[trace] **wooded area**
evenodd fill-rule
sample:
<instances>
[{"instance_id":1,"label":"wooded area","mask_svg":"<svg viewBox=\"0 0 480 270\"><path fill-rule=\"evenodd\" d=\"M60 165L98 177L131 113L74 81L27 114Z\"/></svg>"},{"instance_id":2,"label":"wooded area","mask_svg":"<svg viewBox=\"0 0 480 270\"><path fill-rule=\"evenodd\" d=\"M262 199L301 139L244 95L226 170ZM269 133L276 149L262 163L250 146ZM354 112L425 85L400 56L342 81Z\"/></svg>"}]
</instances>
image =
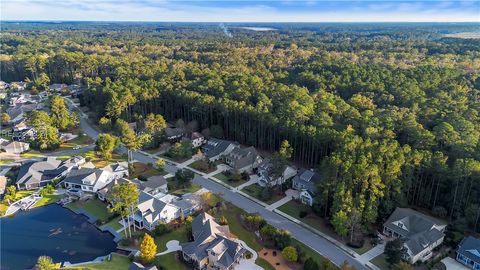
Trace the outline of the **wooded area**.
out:
<instances>
[{"instance_id":1,"label":"wooded area","mask_svg":"<svg viewBox=\"0 0 480 270\"><path fill-rule=\"evenodd\" d=\"M65 83L80 82L87 87L82 102L95 113L94 118L108 117L113 124L119 118L129 121L139 121L150 113L162 114L168 122L181 118L185 121L197 120L201 129L210 128L223 131L224 138L271 151L276 151L284 139L294 148L293 159L318 169L325 179L316 200L315 208L318 213L336 219L355 216L365 225L384 219L398 206L412 205L430 210L436 215L453 221L458 230L480 230L479 218L480 212L480 40L445 38L442 34L476 29L475 24L398 24L272 24L276 31L256 32L229 26L234 38L229 38L215 24L116 24L74 23L70 24L24 23L16 25L7 23L3 27L1 53L1 79L7 82L25 80L39 90L44 90L48 82Z\"/></svg>"}]
</instances>

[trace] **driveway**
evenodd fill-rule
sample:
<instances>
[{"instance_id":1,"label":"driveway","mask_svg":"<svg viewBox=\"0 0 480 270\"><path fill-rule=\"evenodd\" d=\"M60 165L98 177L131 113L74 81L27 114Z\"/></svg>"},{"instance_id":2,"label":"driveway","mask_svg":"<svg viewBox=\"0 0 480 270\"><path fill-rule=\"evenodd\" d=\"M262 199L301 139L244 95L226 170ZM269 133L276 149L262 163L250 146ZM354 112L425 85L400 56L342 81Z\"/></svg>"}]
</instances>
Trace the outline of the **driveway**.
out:
<instances>
[{"instance_id":1,"label":"driveway","mask_svg":"<svg viewBox=\"0 0 480 270\"><path fill-rule=\"evenodd\" d=\"M240 185L233 190L237 191L240 190L247 186L249 186L253 184L255 184L261 179L257 176L259 175L253 174L255 175L251 175L249 181L247 181L247 182Z\"/></svg>"},{"instance_id":2,"label":"driveway","mask_svg":"<svg viewBox=\"0 0 480 270\"><path fill-rule=\"evenodd\" d=\"M447 270L471 270L471 269L458 262L452 258L451 257L447 257L441 260L441 262L445 265Z\"/></svg>"},{"instance_id":3,"label":"driveway","mask_svg":"<svg viewBox=\"0 0 480 270\"><path fill-rule=\"evenodd\" d=\"M298 191L290 189L289 189L285 192L286 196L285 197L274 203L266 207L266 209L271 211L277 208L290 201L294 198L298 196Z\"/></svg>"},{"instance_id":4,"label":"driveway","mask_svg":"<svg viewBox=\"0 0 480 270\"><path fill-rule=\"evenodd\" d=\"M359 257L357 257L357 261L358 259L361 263L365 264L372 260L374 258L378 256L384 252L385 244L379 244L363 254Z\"/></svg>"}]
</instances>

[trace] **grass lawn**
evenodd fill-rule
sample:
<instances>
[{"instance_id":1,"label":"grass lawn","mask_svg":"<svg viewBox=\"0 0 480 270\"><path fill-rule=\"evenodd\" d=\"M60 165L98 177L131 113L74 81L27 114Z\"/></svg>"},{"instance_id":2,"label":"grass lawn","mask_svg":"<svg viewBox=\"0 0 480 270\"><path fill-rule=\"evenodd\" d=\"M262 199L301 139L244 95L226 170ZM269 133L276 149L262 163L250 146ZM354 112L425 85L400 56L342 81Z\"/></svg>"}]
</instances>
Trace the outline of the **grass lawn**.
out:
<instances>
[{"instance_id":1,"label":"grass lawn","mask_svg":"<svg viewBox=\"0 0 480 270\"><path fill-rule=\"evenodd\" d=\"M174 177L170 177L172 178L167 178L168 187L169 189L169 193L172 194L179 196L180 196L187 193L193 193L201 189L201 186L197 185L199 184L191 183L190 187L185 188L177 186L177 184Z\"/></svg>"},{"instance_id":2,"label":"grass lawn","mask_svg":"<svg viewBox=\"0 0 480 270\"><path fill-rule=\"evenodd\" d=\"M33 207L40 207L49 204L54 203L60 200L63 196L64 195L57 195L51 194L53 195L47 195L42 197Z\"/></svg>"},{"instance_id":3,"label":"grass lawn","mask_svg":"<svg viewBox=\"0 0 480 270\"><path fill-rule=\"evenodd\" d=\"M17 191L15 197L15 201L19 200L26 197L30 195L35 191L31 190L19 190L21 191ZM8 208L10 206L3 202L1 202L0 205L0 214L3 215L6 211Z\"/></svg>"},{"instance_id":4,"label":"grass lawn","mask_svg":"<svg viewBox=\"0 0 480 270\"><path fill-rule=\"evenodd\" d=\"M28 152L24 153L23 152L20 156L23 158L38 158L46 156L40 152L36 150L29 150Z\"/></svg>"},{"instance_id":5,"label":"grass lawn","mask_svg":"<svg viewBox=\"0 0 480 270\"><path fill-rule=\"evenodd\" d=\"M166 243L171 240L177 240L181 243L183 243L188 242L186 226L185 225L181 225L180 227L172 229L172 231L168 233L155 238L155 242L157 246L157 252L162 252L166 250Z\"/></svg>"},{"instance_id":6,"label":"grass lawn","mask_svg":"<svg viewBox=\"0 0 480 270\"><path fill-rule=\"evenodd\" d=\"M216 170L216 165L214 164L210 164L205 160L201 159L194 162L187 167L189 167L205 173L210 173Z\"/></svg>"},{"instance_id":7,"label":"grass lawn","mask_svg":"<svg viewBox=\"0 0 480 270\"><path fill-rule=\"evenodd\" d=\"M14 159L0 159L0 165L8 164L15 161Z\"/></svg>"},{"instance_id":8,"label":"grass lawn","mask_svg":"<svg viewBox=\"0 0 480 270\"><path fill-rule=\"evenodd\" d=\"M62 150L66 150L74 148L76 146L83 146L91 144L94 142L90 137L86 136L80 136L76 138L67 142L65 142L61 144L59 149L58 149L55 151Z\"/></svg>"},{"instance_id":9,"label":"grass lawn","mask_svg":"<svg viewBox=\"0 0 480 270\"><path fill-rule=\"evenodd\" d=\"M120 270L126 270L128 269L131 262L127 256L124 256L116 254L112 254L112 259L109 261L104 262L100 263L90 264L82 266L74 267L62 268L60 269L71 270L78 270L82 269L95 270L113 270L111 269Z\"/></svg>"},{"instance_id":10,"label":"grass lawn","mask_svg":"<svg viewBox=\"0 0 480 270\"><path fill-rule=\"evenodd\" d=\"M149 165L142 163L138 162L134 162L136 163L133 163L134 169L134 173L129 176L130 179L134 179L140 176L141 175L148 178L148 177L162 174L162 172L156 169Z\"/></svg>"},{"instance_id":11,"label":"grass lawn","mask_svg":"<svg viewBox=\"0 0 480 270\"><path fill-rule=\"evenodd\" d=\"M191 157L192 156L186 157L178 157L174 158L168 155L168 151L167 153L161 154L158 156L167 160L173 161L178 163L182 163L190 159Z\"/></svg>"},{"instance_id":12,"label":"grass lawn","mask_svg":"<svg viewBox=\"0 0 480 270\"><path fill-rule=\"evenodd\" d=\"M313 212L310 207L306 205L293 200L277 208L284 213L289 215L322 232L327 234L332 237L339 238L332 230L324 220ZM299 215L301 211L307 211L307 216L301 219Z\"/></svg>"},{"instance_id":13,"label":"grass lawn","mask_svg":"<svg viewBox=\"0 0 480 270\"><path fill-rule=\"evenodd\" d=\"M247 186L241 190L243 191L249 195L268 204L271 204L283 198L284 196L283 194L279 194L276 190L272 191L272 195L270 199L268 200L263 200L261 197L262 187L256 184L251 185Z\"/></svg>"},{"instance_id":14,"label":"grass lawn","mask_svg":"<svg viewBox=\"0 0 480 270\"><path fill-rule=\"evenodd\" d=\"M191 269L186 265L180 261L176 258L176 252L172 252L158 257L157 256L154 262L155 265L158 266L163 267L160 269L177 270L186 270Z\"/></svg>"},{"instance_id":15,"label":"grass lawn","mask_svg":"<svg viewBox=\"0 0 480 270\"><path fill-rule=\"evenodd\" d=\"M106 166L111 163L119 161L125 161L127 160L126 156L114 153L113 152L112 158L108 161L104 160L101 156L97 155L94 150L90 149L90 150L83 152L77 154L84 157L89 161L92 162L97 168L101 168ZM66 157L70 159L71 156Z\"/></svg>"},{"instance_id":16,"label":"grass lawn","mask_svg":"<svg viewBox=\"0 0 480 270\"><path fill-rule=\"evenodd\" d=\"M351 248L360 255L365 253L374 247L372 245L370 239L365 239L363 246L361 248L357 248L349 247Z\"/></svg>"},{"instance_id":17,"label":"grass lawn","mask_svg":"<svg viewBox=\"0 0 480 270\"><path fill-rule=\"evenodd\" d=\"M382 254L374 258L370 261L372 263L378 267L383 270L387 270L390 269L390 265L389 264L386 260L386 258L385 254Z\"/></svg>"},{"instance_id":18,"label":"grass lawn","mask_svg":"<svg viewBox=\"0 0 480 270\"><path fill-rule=\"evenodd\" d=\"M85 202L83 201L77 201L67 204L66 206L70 209L74 210L82 208L90 214L94 216L98 219L105 220L106 220L113 215L109 212L106 206L107 205L100 201L95 199L92 199Z\"/></svg>"},{"instance_id":19,"label":"grass lawn","mask_svg":"<svg viewBox=\"0 0 480 270\"><path fill-rule=\"evenodd\" d=\"M118 230L122 228L122 226L117 222L119 222L121 218L120 216L118 217L113 219L107 223L101 226L109 226L113 228L114 230Z\"/></svg>"},{"instance_id":20,"label":"grass lawn","mask_svg":"<svg viewBox=\"0 0 480 270\"><path fill-rule=\"evenodd\" d=\"M230 177L224 174L224 173L220 173L213 176L213 177L231 186L236 187L246 182L248 181L242 179L242 180L236 182L230 181Z\"/></svg>"},{"instance_id":21,"label":"grass lawn","mask_svg":"<svg viewBox=\"0 0 480 270\"><path fill-rule=\"evenodd\" d=\"M264 259L259 257L255 262L255 264L259 265L260 266L265 270L275 270L275 266L274 268L269 262Z\"/></svg>"}]
</instances>

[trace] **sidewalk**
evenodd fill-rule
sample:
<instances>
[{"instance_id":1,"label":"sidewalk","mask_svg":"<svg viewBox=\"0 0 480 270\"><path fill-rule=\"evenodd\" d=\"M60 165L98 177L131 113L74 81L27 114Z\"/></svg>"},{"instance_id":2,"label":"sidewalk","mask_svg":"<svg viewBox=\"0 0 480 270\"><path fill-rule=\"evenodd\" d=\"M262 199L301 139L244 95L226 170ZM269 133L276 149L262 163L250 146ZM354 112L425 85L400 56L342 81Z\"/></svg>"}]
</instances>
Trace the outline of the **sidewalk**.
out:
<instances>
[{"instance_id":1,"label":"sidewalk","mask_svg":"<svg viewBox=\"0 0 480 270\"><path fill-rule=\"evenodd\" d=\"M290 201L296 196L296 193L298 196L298 191L292 190L293 189L289 189L285 192L286 196L285 197L274 203L266 207L267 210L272 211L272 210L277 208Z\"/></svg>"}]
</instances>

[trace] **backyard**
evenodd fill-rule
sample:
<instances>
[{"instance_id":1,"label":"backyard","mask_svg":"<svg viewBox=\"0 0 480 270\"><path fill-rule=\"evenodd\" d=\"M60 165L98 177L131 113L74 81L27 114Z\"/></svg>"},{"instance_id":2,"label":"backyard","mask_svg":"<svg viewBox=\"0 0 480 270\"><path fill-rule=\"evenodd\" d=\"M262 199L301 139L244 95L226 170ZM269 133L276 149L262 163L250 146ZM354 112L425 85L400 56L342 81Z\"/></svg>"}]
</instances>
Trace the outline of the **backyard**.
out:
<instances>
[{"instance_id":1,"label":"backyard","mask_svg":"<svg viewBox=\"0 0 480 270\"><path fill-rule=\"evenodd\" d=\"M179 196L183 195L187 193L193 193L201 189L201 186L197 185L199 184L191 183L189 186L185 187L179 186L178 182L176 181L174 177L169 177L171 178L167 178L167 180L169 192L171 194Z\"/></svg>"},{"instance_id":2,"label":"backyard","mask_svg":"<svg viewBox=\"0 0 480 270\"><path fill-rule=\"evenodd\" d=\"M60 200L63 196L64 195L60 195L50 194L51 195L46 195L41 198L33 207L40 207L49 204L54 203Z\"/></svg>"},{"instance_id":3,"label":"backyard","mask_svg":"<svg viewBox=\"0 0 480 270\"><path fill-rule=\"evenodd\" d=\"M66 207L72 210L84 209L82 210L84 210L95 217L100 220L106 221L110 219L113 215L113 214L108 211L106 204L96 199L89 199L91 200L83 201L77 201L67 204Z\"/></svg>"},{"instance_id":4,"label":"backyard","mask_svg":"<svg viewBox=\"0 0 480 270\"><path fill-rule=\"evenodd\" d=\"M113 253L112 252L111 260L100 263L88 264L88 265L73 267L60 268L62 269L69 270L82 270L86 269L91 270L113 270L111 269L120 270L125 270L129 269L130 261L130 259L126 256L121 255Z\"/></svg>"},{"instance_id":5,"label":"backyard","mask_svg":"<svg viewBox=\"0 0 480 270\"><path fill-rule=\"evenodd\" d=\"M19 190L21 191L17 191L15 195L15 201L19 200L26 197L30 195L35 191L31 190ZM6 202L1 202L0 205L0 214L2 215L5 213L9 206Z\"/></svg>"},{"instance_id":6,"label":"backyard","mask_svg":"<svg viewBox=\"0 0 480 270\"><path fill-rule=\"evenodd\" d=\"M276 191L278 190L270 190L270 197L269 199L265 199L262 195L263 188L256 184L251 185L247 186L246 187L242 189L242 191L251 196L266 203L270 205L271 204L281 199L286 196L281 192Z\"/></svg>"}]
</instances>

